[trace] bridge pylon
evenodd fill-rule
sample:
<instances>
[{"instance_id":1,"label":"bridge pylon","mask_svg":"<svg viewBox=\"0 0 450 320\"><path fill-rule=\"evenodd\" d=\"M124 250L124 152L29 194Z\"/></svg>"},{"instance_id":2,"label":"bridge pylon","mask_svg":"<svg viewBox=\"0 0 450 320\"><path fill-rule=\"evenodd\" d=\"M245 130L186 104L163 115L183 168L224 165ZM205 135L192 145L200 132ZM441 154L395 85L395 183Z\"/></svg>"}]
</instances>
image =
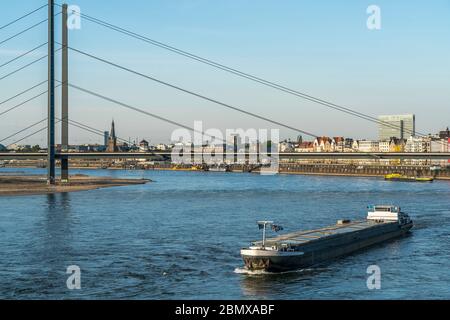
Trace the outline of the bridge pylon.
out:
<instances>
[{"instance_id":1,"label":"bridge pylon","mask_svg":"<svg viewBox=\"0 0 450 320\"><path fill-rule=\"evenodd\" d=\"M62 106L61 119L61 152L68 152L69 146L69 119L68 110L69 106L68 87L68 28L67 24L68 18L68 5L63 3L62 8L62 78L62 91L61 102ZM69 160L67 156L61 156L61 182L65 183L69 182Z\"/></svg>"},{"instance_id":2,"label":"bridge pylon","mask_svg":"<svg viewBox=\"0 0 450 320\"><path fill-rule=\"evenodd\" d=\"M47 164L47 182L50 186L56 184L55 173L55 52L54 7L54 0L49 0L48 3L48 124L47 128L48 134L48 140L47 147L48 151Z\"/></svg>"}]
</instances>

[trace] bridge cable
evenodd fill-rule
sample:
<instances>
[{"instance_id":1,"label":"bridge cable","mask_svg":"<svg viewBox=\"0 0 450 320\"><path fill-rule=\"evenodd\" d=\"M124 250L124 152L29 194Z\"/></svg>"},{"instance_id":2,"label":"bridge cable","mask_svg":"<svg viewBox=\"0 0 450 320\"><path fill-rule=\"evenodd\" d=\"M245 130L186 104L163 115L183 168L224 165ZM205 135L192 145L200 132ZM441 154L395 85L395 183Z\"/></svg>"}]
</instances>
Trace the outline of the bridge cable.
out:
<instances>
[{"instance_id":1,"label":"bridge cable","mask_svg":"<svg viewBox=\"0 0 450 320\"><path fill-rule=\"evenodd\" d=\"M9 73L1 77L0 76L0 81L5 79L9 77L10 76L14 75L16 73L29 67L46 58L47 58L48 55L45 55L41 57L24 66Z\"/></svg>"},{"instance_id":2,"label":"bridge cable","mask_svg":"<svg viewBox=\"0 0 450 320\"><path fill-rule=\"evenodd\" d=\"M155 78L139 72L129 68L91 54L68 46L69 49L78 53L99 61L104 63L134 74L172 88L208 101L222 106L251 116L286 128L295 131L302 133L315 138L320 136L308 132L279 122L257 114L244 110L205 96L169 83ZM429 135L419 132L415 132L416 135L426 137ZM438 141L439 144L443 144L445 142ZM383 126L384 124L388 125L388 123L383 122ZM409 130L411 133L413 131Z\"/></svg>"},{"instance_id":3,"label":"bridge cable","mask_svg":"<svg viewBox=\"0 0 450 320\"><path fill-rule=\"evenodd\" d=\"M1 112L0 111L0 116L2 116L30 102L42 96L48 92L47 90L36 95L31 98L27 99L27 100L16 105L8 109Z\"/></svg>"},{"instance_id":4,"label":"bridge cable","mask_svg":"<svg viewBox=\"0 0 450 320\"><path fill-rule=\"evenodd\" d=\"M380 120L375 117L362 113L344 106L333 103L284 86L279 84L238 70L213 61L163 43L115 25L88 15L74 12L76 14L87 20L115 31L164 49L208 65L216 68L236 75L270 87L277 90L299 97L335 110L343 112L353 116L385 126L395 129L401 129L401 126L400 126ZM407 129L406 130L409 134L416 133L411 130Z\"/></svg>"},{"instance_id":5,"label":"bridge cable","mask_svg":"<svg viewBox=\"0 0 450 320\"><path fill-rule=\"evenodd\" d=\"M279 122L271 119L245 110L219 101L180 87L144 74L126 67L119 65L115 63L93 55L71 47L67 47L71 50L76 52L107 64L142 77L166 86L188 94L199 98L222 106L239 112L274 124L313 137L317 137L317 135Z\"/></svg>"},{"instance_id":6,"label":"bridge cable","mask_svg":"<svg viewBox=\"0 0 450 320\"><path fill-rule=\"evenodd\" d=\"M14 143L9 144L9 146L12 145L16 144L35 135L40 133L41 132L45 130L47 130L47 126L34 132L20 139L13 142Z\"/></svg>"},{"instance_id":7,"label":"bridge cable","mask_svg":"<svg viewBox=\"0 0 450 320\"><path fill-rule=\"evenodd\" d=\"M47 120L47 118L42 119L42 120L35 123L25 128L20 130L21 131L16 132L13 134L0 140L0 142L2 142L11 138L21 133L38 125Z\"/></svg>"},{"instance_id":8,"label":"bridge cable","mask_svg":"<svg viewBox=\"0 0 450 320\"><path fill-rule=\"evenodd\" d=\"M69 119L68 121L70 125L87 131L100 136L104 137L104 131L101 130L76 121L72 120ZM117 139L122 141L128 144L130 144L131 143L127 140L119 137L116 137ZM159 155L158 155L154 152L152 151L147 152L156 156L161 156ZM185 128L191 131L197 131L192 128L187 127ZM220 140L225 143L225 140L221 139L217 139L217 137L214 137L216 140ZM198 132L203 134L212 138L214 138L211 136L206 134L202 132ZM273 159L275 158L271 156L269 159ZM56 118L57 119L61 120L62 119Z\"/></svg>"},{"instance_id":9,"label":"bridge cable","mask_svg":"<svg viewBox=\"0 0 450 320\"><path fill-rule=\"evenodd\" d=\"M47 45L48 42L46 42L42 44L20 55L7 62L0 65L0 69L1 68L17 60L18 60L23 57L33 52L46 45Z\"/></svg>"},{"instance_id":10,"label":"bridge cable","mask_svg":"<svg viewBox=\"0 0 450 320\"><path fill-rule=\"evenodd\" d=\"M104 137L104 131L100 130L79 122L72 120L69 119L68 122L70 125L86 131L97 135L103 137ZM131 143L127 140L119 137L115 137L119 140L128 144ZM57 118L55 118L61 122L62 120L63 119ZM152 154L154 153L152 152L151 152Z\"/></svg>"},{"instance_id":11,"label":"bridge cable","mask_svg":"<svg viewBox=\"0 0 450 320\"><path fill-rule=\"evenodd\" d=\"M0 45L1 45L19 36L36 27L46 22L49 19L45 19L23 30L4 40L0 41Z\"/></svg>"},{"instance_id":12,"label":"bridge cable","mask_svg":"<svg viewBox=\"0 0 450 320\"><path fill-rule=\"evenodd\" d=\"M217 137L208 134L202 131L197 130L194 128L188 126L168 119L151 113L144 110L124 103L116 100L94 92L80 87L72 84L68 83L68 87L69 86L78 90L104 100L118 105L126 108L143 114L157 119L171 124L176 126L181 127L193 132L198 133L202 135L210 138L216 141L221 141L222 143L226 143L226 140L217 138ZM275 159L273 156L269 156L268 159ZM61 81L55 80L59 82Z\"/></svg>"},{"instance_id":13,"label":"bridge cable","mask_svg":"<svg viewBox=\"0 0 450 320\"><path fill-rule=\"evenodd\" d=\"M0 27L0 31L1 30L23 19L48 6L48 4L45 4L38 8L16 19Z\"/></svg>"},{"instance_id":14,"label":"bridge cable","mask_svg":"<svg viewBox=\"0 0 450 320\"><path fill-rule=\"evenodd\" d=\"M45 55L29 63L24 66L17 69L1 77L0 76L0 81L5 79L19 72L20 71L25 69L48 57L48 55ZM63 48L59 48L55 50L55 53L61 50Z\"/></svg>"},{"instance_id":15,"label":"bridge cable","mask_svg":"<svg viewBox=\"0 0 450 320\"><path fill-rule=\"evenodd\" d=\"M104 131L90 126L74 120L69 119L68 121L72 124L71 125L81 128L82 129L84 129L78 126L82 126L86 128L87 129L94 131L93 133L97 134L101 136L104 136ZM123 142L129 143L129 140L124 139L119 137L117 137L117 139Z\"/></svg>"},{"instance_id":16,"label":"bridge cable","mask_svg":"<svg viewBox=\"0 0 450 320\"><path fill-rule=\"evenodd\" d=\"M93 128L78 122L71 120L68 121L74 123L70 123L71 125L79 128L85 130L94 134L103 136L101 132L101 130ZM47 118L45 118L25 128L18 131L11 135L0 140L0 142L2 142L11 138L36 126L47 120ZM33 135L38 133L42 131L44 129L39 129L39 130L32 134ZM62 120L61 119L56 117L57 122L56 123L62 122ZM127 140L123 139L119 138L117 139L127 142ZM26 137L17 142L19 142L25 139L30 136ZM16 141L15 143L11 143L13 144L17 143ZM45 129L47 128L46 126Z\"/></svg>"},{"instance_id":17,"label":"bridge cable","mask_svg":"<svg viewBox=\"0 0 450 320\"><path fill-rule=\"evenodd\" d=\"M48 18L45 19L23 30L4 40L0 41L0 45L1 45L21 35L46 22L47 20L48 22ZM57 17L62 12L59 12L55 14L54 17Z\"/></svg>"},{"instance_id":18,"label":"bridge cable","mask_svg":"<svg viewBox=\"0 0 450 320\"><path fill-rule=\"evenodd\" d=\"M99 134L101 133L95 131L88 128L86 128L81 125L80 125L73 123L75 121L69 120L68 119L68 123L73 126L76 127L77 127L84 130L94 134L103 136L103 134ZM61 121L63 120L59 118L58 118L54 118Z\"/></svg>"},{"instance_id":19,"label":"bridge cable","mask_svg":"<svg viewBox=\"0 0 450 320\"><path fill-rule=\"evenodd\" d=\"M127 104L100 94L78 86L70 83L67 85L80 91L96 97L123 107L132 110L168 123L178 127L184 128L190 131L198 133L212 138L213 137L202 131L200 131L188 126L177 122L152 113L148 112L144 110Z\"/></svg>"},{"instance_id":20,"label":"bridge cable","mask_svg":"<svg viewBox=\"0 0 450 320\"><path fill-rule=\"evenodd\" d=\"M40 86L45 83L49 83L47 82L49 81L45 80L17 94L12 97L0 102L0 105L2 105L24 94Z\"/></svg>"},{"instance_id":21,"label":"bridge cable","mask_svg":"<svg viewBox=\"0 0 450 320\"><path fill-rule=\"evenodd\" d=\"M0 116L2 116L32 101L44 95L49 91L47 90L45 91L40 93L30 98L25 101L18 104L8 109L1 112L0 111ZM54 87L57 88L61 86L61 84L57 85Z\"/></svg>"},{"instance_id":22,"label":"bridge cable","mask_svg":"<svg viewBox=\"0 0 450 320\"><path fill-rule=\"evenodd\" d=\"M94 128L85 124L72 120L69 119L68 121L70 125L87 131L100 136L104 137L104 131L100 130L101 129ZM117 139L125 143L130 144L131 144L130 141L127 140L119 137L116 137ZM157 155L153 152L149 152L151 153Z\"/></svg>"}]
</instances>

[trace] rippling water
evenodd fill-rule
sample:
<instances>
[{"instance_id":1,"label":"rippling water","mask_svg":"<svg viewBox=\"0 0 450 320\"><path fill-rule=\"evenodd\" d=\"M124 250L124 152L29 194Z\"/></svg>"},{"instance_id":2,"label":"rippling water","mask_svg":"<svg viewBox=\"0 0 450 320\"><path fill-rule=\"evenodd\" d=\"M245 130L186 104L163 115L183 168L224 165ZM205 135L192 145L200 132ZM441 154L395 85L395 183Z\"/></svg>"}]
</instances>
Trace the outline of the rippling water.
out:
<instances>
[{"instance_id":1,"label":"rippling water","mask_svg":"<svg viewBox=\"0 0 450 320\"><path fill-rule=\"evenodd\" d=\"M247 174L153 171L71 171L103 176L149 178L155 182L145 185L121 187L67 194L14 197L0 197L0 298L89 299L336 299L413 299L450 298L450 181L438 181L432 184L396 183L370 178L297 176L291 175L265 176ZM284 226L285 232L333 224L338 219L347 218L356 219L364 217L366 205L373 203L399 204L417 223L411 235L332 262L312 269L275 275L267 274L250 275L243 272L239 249L261 236L255 223L257 219L272 219ZM71 291L66 288L66 267L77 264L81 269L82 290ZM381 267L381 290L368 290L366 268L373 263ZM39 173L44 171L23 169L27 172Z\"/></svg>"}]
</instances>

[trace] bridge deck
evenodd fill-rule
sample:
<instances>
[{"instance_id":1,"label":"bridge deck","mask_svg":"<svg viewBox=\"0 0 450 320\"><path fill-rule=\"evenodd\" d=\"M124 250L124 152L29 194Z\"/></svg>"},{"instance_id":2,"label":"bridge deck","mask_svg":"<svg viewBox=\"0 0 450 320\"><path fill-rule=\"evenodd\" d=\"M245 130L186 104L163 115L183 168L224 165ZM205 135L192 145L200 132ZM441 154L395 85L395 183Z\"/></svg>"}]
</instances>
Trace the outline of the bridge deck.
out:
<instances>
[{"instance_id":1,"label":"bridge deck","mask_svg":"<svg viewBox=\"0 0 450 320\"><path fill-rule=\"evenodd\" d=\"M425 159L446 160L450 159L450 152L416 153L367 153L351 152L347 153L339 152L322 153L314 152L306 152L304 153L273 153L271 157L278 157L281 159L418 159ZM57 153L55 157L60 158L66 156L72 159L79 158L101 159L105 158L122 159L146 159L158 157L170 157L172 152L119 152L115 153L99 152L91 152L81 153L77 152L61 153ZM0 159L47 159L47 153L11 153L0 153ZM227 156L231 158L235 155L232 153L225 154L219 153L215 153L215 157ZM247 155L256 159L257 153L248 153ZM203 155L200 153L193 153L197 157ZM238 156L242 157L245 153L239 153Z\"/></svg>"}]
</instances>

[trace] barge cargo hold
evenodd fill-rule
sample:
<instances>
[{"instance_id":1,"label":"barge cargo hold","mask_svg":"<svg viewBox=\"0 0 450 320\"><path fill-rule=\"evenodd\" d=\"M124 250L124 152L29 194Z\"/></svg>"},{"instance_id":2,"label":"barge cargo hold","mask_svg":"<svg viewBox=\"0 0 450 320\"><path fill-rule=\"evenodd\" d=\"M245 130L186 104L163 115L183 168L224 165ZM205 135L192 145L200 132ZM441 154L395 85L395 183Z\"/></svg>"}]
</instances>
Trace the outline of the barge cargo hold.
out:
<instances>
[{"instance_id":1,"label":"barge cargo hold","mask_svg":"<svg viewBox=\"0 0 450 320\"><path fill-rule=\"evenodd\" d=\"M263 241L254 241L250 247L241 250L241 255L248 270L262 270L270 272L280 272L307 268L376 244L382 243L388 240L399 237L407 233L413 227L413 223L407 214L403 213L399 207L393 206L369 206L368 219L360 221L339 220L337 224L320 229L294 232L266 239L266 227L271 226L275 231L282 229L269 221L257 222L263 230Z\"/></svg>"}]
</instances>

